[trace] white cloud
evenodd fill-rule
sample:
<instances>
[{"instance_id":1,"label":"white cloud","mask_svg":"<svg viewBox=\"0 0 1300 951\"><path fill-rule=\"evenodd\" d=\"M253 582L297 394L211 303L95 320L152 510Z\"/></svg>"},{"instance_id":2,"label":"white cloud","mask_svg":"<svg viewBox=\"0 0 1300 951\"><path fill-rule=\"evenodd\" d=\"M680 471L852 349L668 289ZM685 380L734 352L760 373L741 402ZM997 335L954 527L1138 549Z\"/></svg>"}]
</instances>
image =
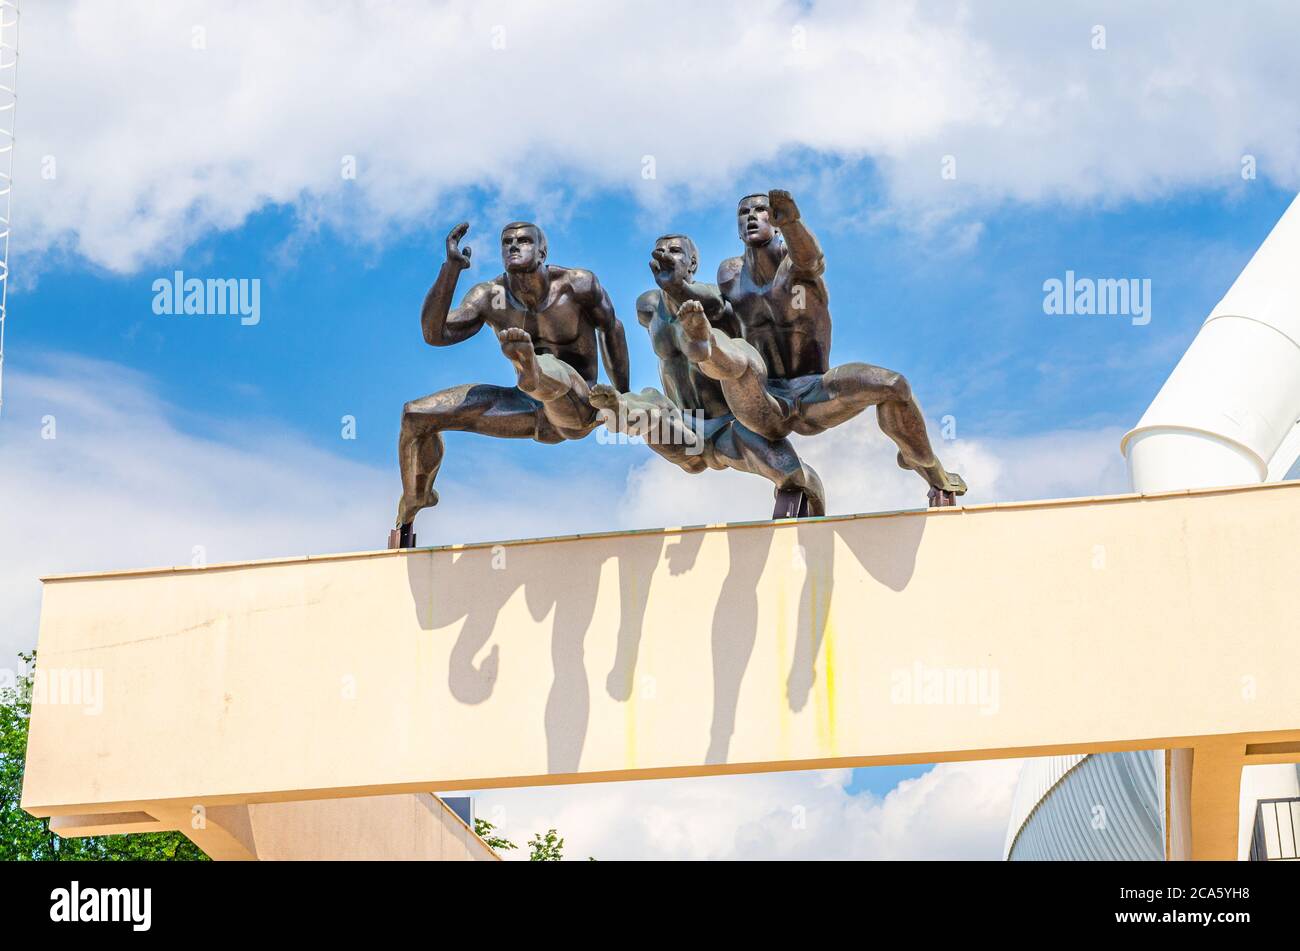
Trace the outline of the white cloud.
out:
<instances>
[{"instance_id":1,"label":"white cloud","mask_svg":"<svg viewBox=\"0 0 1300 951\"><path fill-rule=\"evenodd\" d=\"M612 4L588 0L558 8L533 2L347 3L180 0L63 1L28 5L23 17L15 240L23 251L65 250L120 272L171 256L203 233L234 227L267 204L295 205L307 227L330 222L365 242L436 213L441 222L455 219L449 196L469 185L484 189L504 214L524 204L558 216L583 192L605 188L629 191L662 219L670 206L733 190L751 165L811 153L835 160L875 159L886 190L879 212L926 228L958 210L1013 200L1106 201L1157 196L1185 186L1240 187L1240 157L1255 154L1260 176L1293 188L1300 180L1300 63L1292 50L1300 9L1284 1L1198 7L1194 16L1181 4L1100 2L1087 5L863 2L800 4L761 0ZM852 206L864 200L832 167L822 180L790 163L790 179ZM950 229L953 237L971 241L979 226L968 222ZM939 177L944 155L956 158L956 181ZM342 161L357 157L356 181L341 178ZM645 155L655 157L655 179L641 177ZM1106 49L1091 45L1098 24L1106 28ZM40 176L54 158L57 178Z\"/></svg>"},{"instance_id":2,"label":"white cloud","mask_svg":"<svg viewBox=\"0 0 1300 951\"><path fill-rule=\"evenodd\" d=\"M494 790L476 794L476 813L492 822L521 849L504 855L513 859L526 858L526 842L534 834L554 827L564 839L566 858L631 859L1000 859L1020 759L973 763L940 764L916 779L905 780L883 797L847 790L851 770L601 784L519 790Z\"/></svg>"},{"instance_id":3,"label":"white cloud","mask_svg":"<svg viewBox=\"0 0 1300 951\"><path fill-rule=\"evenodd\" d=\"M930 429L935 448L946 467L963 475L971 489L962 501L969 504L1114 494L1128 491L1128 477L1119 446L1122 428L1069 431L1000 439L957 439L947 443L937 437L943 426L931 420ZM896 465L897 448L879 429L870 409L852 421L817 437L792 437L802 457L818 471L826 488L829 514L902 510L926 506L927 485L915 474ZM632 470L621 506L623 521L633 526L755 520L769 516L772 504L772 486L756 477L730 472L689 475L656 459L648 459Z\"/></svg>"}]
</instances>

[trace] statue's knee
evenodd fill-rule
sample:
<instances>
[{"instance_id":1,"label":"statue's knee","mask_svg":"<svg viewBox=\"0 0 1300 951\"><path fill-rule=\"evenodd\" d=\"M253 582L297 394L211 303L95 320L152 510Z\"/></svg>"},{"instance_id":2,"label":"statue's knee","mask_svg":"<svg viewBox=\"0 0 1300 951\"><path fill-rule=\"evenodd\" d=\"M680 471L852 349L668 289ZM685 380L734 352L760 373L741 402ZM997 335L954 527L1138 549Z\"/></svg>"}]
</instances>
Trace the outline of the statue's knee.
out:
<instances>
[{"instance_id":1,"label":"statue's knee","mask_svg":"<svg viewBox=\"0 0 1300 951\"><path fill-rule=\"evenodd\" d=\"M886 381L886 386L890 393L892 399L902 402L908 402L913 398L909 383L902 374L895 372L890 372Z\"/></svg>"},{"instance_id":2,"label":"statue's knee","mask_svg":"<svg viewBox=\"0 0 1300 951\"><path fill-rule=\"evenodd\" d=\"M421 408L415 401L404 404L401 420L401 429L402 433L413 436L423 436L447 428L445 425L440 425L440 415Z\"/></svg>"},{"instance_id":3,"label":"statue's knee","mask_svg":"<svg viewBox=\"0 0 1300 951\"><path fill-rule=\"evenodd\" d=\"M421 415L414 409L415 405L412 401L403 405L401 420L401 428L405 431L411 431L417 429Z\"/></svg>"},{"instance_id":4,"label":"statue's knee","mask_svg":"<svg viewBox=\"0 0 1300 951\"><path fill-rule=\"evenodd\" d=\"M803 489L804 477L804 469L801 463L796 459L781 459L772 473L771 479L780 489Z\"/></svg>"}]
</instances>

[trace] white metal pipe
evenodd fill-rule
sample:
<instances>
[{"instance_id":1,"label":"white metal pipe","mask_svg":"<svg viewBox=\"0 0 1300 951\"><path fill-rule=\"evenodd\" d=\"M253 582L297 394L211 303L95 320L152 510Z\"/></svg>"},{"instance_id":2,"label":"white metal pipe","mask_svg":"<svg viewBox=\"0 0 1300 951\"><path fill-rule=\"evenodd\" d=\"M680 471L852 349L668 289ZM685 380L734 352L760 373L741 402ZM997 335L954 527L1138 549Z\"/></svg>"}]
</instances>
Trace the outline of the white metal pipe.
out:
<instances>
[{"instance_id":1,"label":"white metal pipe","mask_svg":"<svg viewBox=\"0 0 1300 951\"><path fill-rule=\"evenodd\" d=\"M1296 198L1216 307L1136 427L1121 440L1135 491L1148 492L1261 482L1286 474L1300 449L1295 430L1300 419L1300 197Z\"/></svg>"}]
</instances>

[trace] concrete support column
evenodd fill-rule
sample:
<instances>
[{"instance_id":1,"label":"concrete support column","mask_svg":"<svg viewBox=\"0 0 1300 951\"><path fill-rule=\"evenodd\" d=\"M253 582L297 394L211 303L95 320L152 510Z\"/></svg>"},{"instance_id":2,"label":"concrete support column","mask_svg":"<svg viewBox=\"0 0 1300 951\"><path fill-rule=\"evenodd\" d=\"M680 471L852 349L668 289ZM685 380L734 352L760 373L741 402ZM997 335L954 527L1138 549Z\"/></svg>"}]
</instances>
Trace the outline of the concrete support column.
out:
<instances>
[{"instance_id":1,"label":"concrete support column","mask_svg":"<svg viewBox=\"0 0 1300 951\"><path fill-rule=\"evenodd\" d=\"M1239 737L1205 738L1192 749L1190 784L1190 824L1191 858L1195 860L1238 860L1238 818L1242 770L1245 758L1245 742Z\"/></svg>"}]
</instances>

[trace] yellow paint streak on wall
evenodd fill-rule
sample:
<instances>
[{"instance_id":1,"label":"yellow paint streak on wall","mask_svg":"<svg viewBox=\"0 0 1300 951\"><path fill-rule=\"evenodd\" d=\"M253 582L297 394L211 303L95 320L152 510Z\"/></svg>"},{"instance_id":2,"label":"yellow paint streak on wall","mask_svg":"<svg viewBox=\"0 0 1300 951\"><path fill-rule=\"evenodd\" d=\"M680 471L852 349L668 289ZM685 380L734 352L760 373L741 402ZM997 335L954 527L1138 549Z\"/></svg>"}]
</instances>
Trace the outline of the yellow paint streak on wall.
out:
<instances>
[{"instance_id":1,"label":"yellow paint streak on wall","mask_svg":"<svg viewBox=\"0 0 1300 951\"><path fill-rule=\"evenodd\" d=\"M778 583L775 630L776 649L778 655L776 669L778 676L776 687L780 701L778 705L779 715L779 749L783 757L790 755L791 747L792 715L786 695L787 689L784 672L789 671L792 660L788 646L787 605L787 584L783 577Z\"/></svg>"},{"instance_id":2,"label":"yellow paint streak on wall","mask_svg":"<svg viewBox=\"0 0 1300 951\"><path fill-rule=\"evenodd\" d=\"M834 633L829 613L830 603L830 581L825 576L810 576L808 580L809 605L807 622L813 643L817 645L817 634L820 625L822 633L819 649L812 659L814 677L813 696L818 744L823 753L835 754L837 746L835 733L836 717L835 704Z\"/></svg>"}]
</instances>

